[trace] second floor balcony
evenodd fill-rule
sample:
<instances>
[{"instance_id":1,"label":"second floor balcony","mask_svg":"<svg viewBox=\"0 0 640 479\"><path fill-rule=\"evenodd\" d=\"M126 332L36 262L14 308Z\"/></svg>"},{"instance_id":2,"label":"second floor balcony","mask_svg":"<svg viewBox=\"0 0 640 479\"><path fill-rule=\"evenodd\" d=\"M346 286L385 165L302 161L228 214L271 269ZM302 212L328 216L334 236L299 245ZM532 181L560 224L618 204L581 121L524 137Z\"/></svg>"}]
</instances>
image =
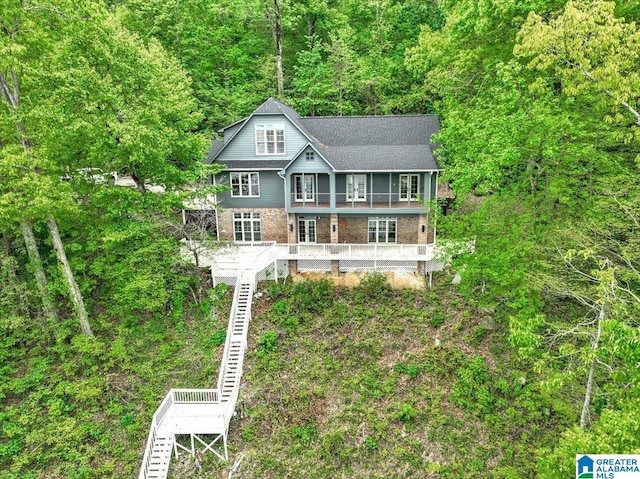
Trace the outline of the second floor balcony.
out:
<instances>
[{"instance_id":1,"label":"second floor balcony","mask_svg":"<svg viewBox=\"0 0 640 479\"><path fill-rule=\"evenodd\" d=\"M368 210L391 210L395 211L402 210L416 211L425 209L425 202L434 197L437 186L434 175L427 173L404 173L330 174L307 173L303 174L294 174L287 176L286 197L287 208L294 212L304 212L353 209L364 213Z\"/></svg>"}]
</instances>

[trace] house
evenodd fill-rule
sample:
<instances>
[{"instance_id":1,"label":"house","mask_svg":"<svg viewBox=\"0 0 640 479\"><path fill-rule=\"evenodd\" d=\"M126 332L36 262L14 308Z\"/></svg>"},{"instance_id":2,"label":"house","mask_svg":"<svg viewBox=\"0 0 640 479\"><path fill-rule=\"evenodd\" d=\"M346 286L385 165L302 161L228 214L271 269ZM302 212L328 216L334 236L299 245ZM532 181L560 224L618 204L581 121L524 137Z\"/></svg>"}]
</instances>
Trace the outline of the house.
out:
<instances>
[{"instance_id":1,"label":"house","mask_svg":"<svg viewBox=\"0 0 640 479\"><path fill-rule=\"evenodd\" d=\"M436 241L429 201L437 198L439 166L435 158L432 137L440 129L436 115L410 115L331 117L302 117L289 106L270 98L248 116L221 129L223 140L213 141L206 162L226 165L225 169L211 181L228 186L228 190L217 195L218 212L217 225L219 239L243 244L269 241L292 246L291 252L302 251L306 245L377 245L376 251L392 245L420 246L423 252ZM397 247L396 259L406 259ZM424 262L425 257L410 258Z\"/></svg>"}]
</instances>

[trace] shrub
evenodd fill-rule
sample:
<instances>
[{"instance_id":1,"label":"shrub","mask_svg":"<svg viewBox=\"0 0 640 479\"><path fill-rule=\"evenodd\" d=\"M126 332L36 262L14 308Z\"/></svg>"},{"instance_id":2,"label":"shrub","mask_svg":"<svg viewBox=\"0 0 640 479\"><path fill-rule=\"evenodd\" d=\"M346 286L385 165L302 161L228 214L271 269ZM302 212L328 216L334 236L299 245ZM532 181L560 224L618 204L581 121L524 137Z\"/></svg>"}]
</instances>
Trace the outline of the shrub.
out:
<instances>
[{"instance_id":1,"label":"shrub","mask_svg":"<svg viewBox=\"0 0 640 479\"><path fill-rule=\"evenodd\" d=\"M216 332L215 332L212 337L213 344L217 347L225 343L226 337L226 332L225 330L221 330Z\"/></svg>"},{"instance_id":2,"label":"shrub","mask_svg":"<svg viewBox=\"0 0 640 479\"><path fill-rule=\"evenodd\" d=\"M269 330L262 335L257 341L257 356L262 357L270 353L275 351L277 348L278 332L271 330Z\"/></svg>"},{"instance_id":3,"label":"shrub","mask_svg":"<svg viewBox=\"0 0 640 479\"><path fill-rule=\"evenodd\" d=\"M354 289L355 292L354 299L367 302L373 300L383 300L390 297L392 291L386 277L382 273L375 272L364 276L360 282Z\"/></svg>"},{"instance_id":4,"label":"shrub","mask_svg":"<svg viewBox=\"0 0 640 479\"><path fill-rule=\"evenodd\" d=\"M315 425L309 422L306 426L299 426L295 427L293 431L293 435L304 445L309 448L311 441L317 437L317 429Z\"/></svg>"},{"instance_id":5,"label":"shrub","mask_svg":"<svg viewBox=\"0 0 640 479\"><path fill-rule=\"evenodd\" d=\"M395 413L393 418L407 425L412 424L419 414L419 410L415 408L412 404L406 403L401 403L396 405L397 409L396 413Z\"/></svg>"}]
</instances>

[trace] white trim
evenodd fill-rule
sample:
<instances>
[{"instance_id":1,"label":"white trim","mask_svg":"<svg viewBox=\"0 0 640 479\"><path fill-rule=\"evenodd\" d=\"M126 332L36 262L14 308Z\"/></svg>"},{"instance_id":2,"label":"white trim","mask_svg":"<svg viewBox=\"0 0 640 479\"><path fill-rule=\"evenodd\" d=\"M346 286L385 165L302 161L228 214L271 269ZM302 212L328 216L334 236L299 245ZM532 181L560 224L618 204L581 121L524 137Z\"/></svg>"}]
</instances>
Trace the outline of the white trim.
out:
<instances>
[{"instance_id":1,"label":"white trim","mask_svg":"<svg viewBox=\"0 0 640 479\"><path fill-rule=\"evenodd\" d=\"M286 143L285 132L286 128L284 123L256 123L254 126L254 135L256 156L274 156L272 155L282 156L286 155ZM268 151L270 146L273 146L273 151ZM279 146L282 146L282 151L279 151ZM271 132L272 138L268 138ZM281 133L281 140L279 137Z\"/></svg>"},{"instance_id":2,"label":"white trim","mask_svg":"<svg viewBox=\"0 0 640 479\"><path fill-rule=\"evenodd\" d=\"M235 242L252 242L261 241L262 236L261 213L259 212L234 212L232 217L233 225L233 237ZM238 231L243 239L236 239L236 234ZM236 230L236 222L239 222L240 226L239 230ZM256 233L260 236L257 238L255 237ZM249 235L249 239L245 239L247 235ZM236 214L241 217L236 218ZM257 228L255 227L257 222Z\"/></svg>"},{"instance_id":3,"label":"white trim","mask_svg":"<svg viewBox=\"0 0 640 479\"><path fill-rule=\"evenodd\" d=\"M307 244L313 244L317 243L317 222L315 218L311 218L299 217L298 219L298 223L297 227L298 231L298 243ZM302 241L301 236L301 232L300 223L305 223L305 236L308 240ZM308 238L309 238L310 224L313 224L313 241L309 241Z\"/></svg>"},{"instance_id":4,"label":"white trim","mask_svg":"<svg viewBox=\"0 0 640 479\"><path fill-rule=\"evenodd\" d=\"M397 217L368 217L367 226L367 238L368 244L397 244L398 230L398 224ZM385 241L379 241L380 231L380 223L385 222ZM375 221L375 241L371 241L370 232L370 223ZM394 224L394 230L393 228L394 236L393 241L389 241L389 232L390 230L389 225L393 222Z\"/></svg>"},{"instance_id":5,"label":"white trim","mask_svg":"<svg viewBox=\"0 0 640 479\"><path fill-rule=\"evenodd\" d=\"M399 175L398 188L399 186L399 201L417 201L420 194L420 174L414 173L405 173ZM406 194L403 198L402 185L402 181L403 177L407 177L406 190ZM415 196L412 195L412 182L414 178L418 180L417 181L415 192Z\"/></svg>"},{"instance_id":6,"label":"white trim","mask_svg":"<svg viewBox=\"0 0 640 479\"><path fill-rule=\"evenodd\" d=\"M351 174L347 174L345 184L346 192L346 201L359 202L366 202L367 188L367 173L353 173ZM359 179L364 176L364 190L365 191L361 192L359 186ZM351 195L349 189L350 185L349 182L350 178L352 181L352 193Z\"/></svg>"},{"instance_id":7,"label":"white trim","mask_svg":"<svg viewBox=\"0 0 640 479\"><path fill-rule=\"evenodd\" d=\"M238 198L245 198L250 197L255 198L260 197L260 184L259 173L254 171L250 172L246 171L239 171L237 172L230 172L229 184L231 188L231 197ZM238 192L236 195L234 192L234 176L239 177L238 188ZM254 185L252 182L252 176L255 175L256 181L257 190L257 194L253 194L252 190ZM248 184L243 184L242 179L242 175L247 175ZM248 191L245 195L242 190L242 186L248 186Z\"/></svg>"},{"instance_id":8,"label":"white trim","mask_svg":"<svg viewBox=\"0 0 640 479\"><path fill-rule=\"evenodd\" d=\"M314 201L315 197L316 189L316 178L314 173L297 173L292 175L293 179L294 199L295 202L305 202ZM301 183L301 196L298 196L297 180L300 179ZM307 183L307 179L311 179L311 184L309 185ZM310 193L309 191L308 186L312 187Z\"/></svg>"}]
</instances>

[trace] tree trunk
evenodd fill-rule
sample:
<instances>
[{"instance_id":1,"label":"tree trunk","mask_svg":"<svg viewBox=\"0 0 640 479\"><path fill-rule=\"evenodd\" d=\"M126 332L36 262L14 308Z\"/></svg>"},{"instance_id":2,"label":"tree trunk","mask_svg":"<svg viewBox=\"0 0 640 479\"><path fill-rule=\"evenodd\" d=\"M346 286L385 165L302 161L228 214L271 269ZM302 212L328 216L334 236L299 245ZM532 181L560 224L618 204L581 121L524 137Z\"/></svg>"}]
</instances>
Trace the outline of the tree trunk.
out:
<instances>
[{"instance_id":1,"label":"tree trunk","mask_svg":"<svg viewBox=\"0 0 640 479\"><path fill-rule=\"evenodd\" d=\"M277 95L279 99L283 99L283 91L284 87L282 57L282 39L283 35L282 26L282 16L280 0L272 0L273 4L273 11L269 7L269 0L265 0L265 10L266 14L276 46L276 58L277 80Z\"/></svg>"},{"instance_id":2,"label":"tree trunk","mask_svg":"<svg viewBox=\"0 0 640 479\"><path fill-rule=\"evenodd\" d=\"M48 319L57 320L57 316L54 304L50 294L47 288L47 281L41 261L31 224L23 217L20 221L20 225L23 237L30 261L32 265L43 305L45 315ZM0 95L5 102L10 111L17 111L20 105L20 90L18 78L15 72L12 70L5 74L0 72ZM26 157L30 158L30 152L31 142L26 133L26 129L22 120L17 119L15 126L24 152Z\"/></svg>"},{"instance_id":3,"label":"tree trunk","mask_svg":"<svg viewBox=\"0 0 640 479\"><path fill-rule=\"evenodd\" d=\"M33 268L41 298L43 305L43 309L46 317L54 322L58 319L54 303L47 286L47 281L33 232L31 225L25 219L21 219L20 224L23 237L31 264Z\"/></svg>"},{"instance_id":4,"label":"tree trunk","mask_svg":"<svg viewBox=\"0 0 640 479\"><path fill-rule=\"evenodd\" d=\"M584 430L586 426L591 400L593 385L593 380L597 361L596 357L599 345L602 327L601 325L605 312L604 305L601 305L597 321L597 332L595 337L593 340L591 348L594 355L591 361L588 377L586 388L585 395L580 421L580 428Z\"/></svg>"},{"instance_id":5,"label":"tree trunk","mask_svg":"<svg viewBox=\"0 0 640 479\"><path fill-rule=\"evenodd\" d=\"M88 320L88 315L86 311L83 299L80 291L68 262L61 238L55 220L48 217L46 221L50 230L54 246L58 259L62 265L64 275L69 287L71 298L77 313L82 333L86 336L93 337L93 333Z\"/></svg>"}]
</instances>

